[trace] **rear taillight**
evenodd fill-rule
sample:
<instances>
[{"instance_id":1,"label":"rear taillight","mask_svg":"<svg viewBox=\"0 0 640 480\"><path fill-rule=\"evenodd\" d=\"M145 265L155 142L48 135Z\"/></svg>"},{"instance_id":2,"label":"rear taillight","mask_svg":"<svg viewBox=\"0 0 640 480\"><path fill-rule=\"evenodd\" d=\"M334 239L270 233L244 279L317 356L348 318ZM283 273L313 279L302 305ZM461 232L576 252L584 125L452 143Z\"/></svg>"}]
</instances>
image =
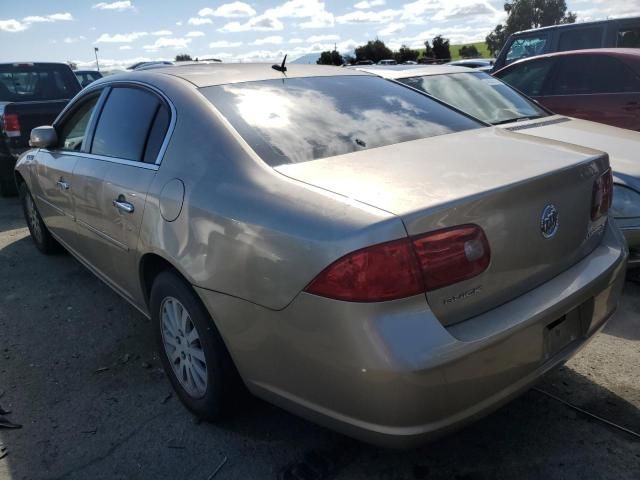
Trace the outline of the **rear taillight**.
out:
<instances>
[{"instance_id":1,"label":"rear taillight","mask_svg":"<svg viewBox=\"0 0 640 480\"><path fill-rule=\"evenodd\" d=\"M19 118L17 114L13 113L5 113L2 118L2 127L6 135L10 137L15 137L20 136L21 132Z\"/></svg>"},{"instance_id":2,"label":"rear taillight","mask_svg":"<svg viewBox=\"0 0 640 480\"><path fill-rule=\"evenodd\" d=\"M414 248L416 252L424 278L425 287L427 291L438 289L473 277L485 271L490 262L490 248L484 231L478 225L464 225L429 233L413 240Z\"/></svg>"},{"instance_id":3,"label":"rear taillight","mask_svg":"<svg viewBox=\"0 0 640 480\"><path fill-rule=\"evenodd\" d=\"M326 297L341 300L359 302L370 302L391 300L415 295L424 291L423 281L410 240L408 238L376 245L349 254L336 261L319 274L306 288L307 292Z\"/></svg>"},{"instance_id":4,"label":"rear taillight","mask_svg":"<svg viewBox=\"0 0 640 480\"><path fill-rule=\"evenodd\" d=\"M613 189L613 182L611 169L608 169L595 180L593 187L591 213L591 217L592 221L595 221L607 214L612 203Z\"/></svg>"},{"instance_id":5,"label":"rear taillight","mask_svg":"<svg viewBox=\"0 0 640 480\"><path fill-rule=\"evenodd\" d=\"M385 301L403 298L444 287L473 277L483 272L488 267L490 260L490 248L483 230L475 225L463 225L418 236L375 245L349 254L336 261L319 274L306 288L306 292L321 296L340 300L358 302L372 302Z\"/></svg>"}]
</instances>

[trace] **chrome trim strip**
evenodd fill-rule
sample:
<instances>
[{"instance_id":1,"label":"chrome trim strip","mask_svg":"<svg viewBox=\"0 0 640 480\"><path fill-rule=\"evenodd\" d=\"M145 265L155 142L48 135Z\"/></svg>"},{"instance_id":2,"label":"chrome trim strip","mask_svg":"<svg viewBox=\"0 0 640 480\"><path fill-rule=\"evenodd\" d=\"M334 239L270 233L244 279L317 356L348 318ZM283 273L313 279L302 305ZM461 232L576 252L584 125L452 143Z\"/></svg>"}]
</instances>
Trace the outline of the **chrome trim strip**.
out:
<instances>
[{"instance_id":1,"label":"chrome trim strip","mask_svg":"<svg viewBox=\"0 0 640 480\"><path fill-rule=\"evenodd\" d=\"M85 222L76 218L76 223L82 226L112 244L124 251L127 252L129 251L129 248L125 245L116 240L108 235Z\"/></svg>"},{"instance_id":2,"label":"chrome trim strip","mask_svg":"<svg viewBox=\"0 0 640 480\"><path fill-rule=\"evenodd\" d=\"M72 156L97 160L110 162L113 163L151 170L158 170L159 166L160 165L122 159L116 157L112 157L87 153L71 151L59 151L57 150L53 151L45 149L42 150L53 155L55 154L68 156Z\"/></svg>"},{"instance_id":3,"label":"chrome trim strip","mask_svg":"<svg viewBox=\"0 0 640 480\"><path fill-rule=\"evenodd\" d=\"M67 106L59 115L54 122L54 126L58 119L62 118L67 111L87 96L98 90L116 85L137 85L153 91L164 99L170 109L171 115L169 126L159 152L154 164L144 164L146 163L90 154L83 154L79 151L80 155L101 160L111 161L118 160L113 163L130 162L125 164L135 166L142 166L142 168L150 168L154 166L156 170L161 163L175 129L177 121L177 111L174 104L164 92L158 88L150 84L136 80L106 80L94 86L89 86L82 90L82 95L77 97L71 102ZM64 151L65 154L77 152L73 152Z\"/></svg>"},{"instance_id":4,"label":"chrome trim strip","mask_svg":"<svg viewBox=\"0 0 640 480\"><path fill-rule=\"evenodd\" d=\"M41 195L37 194L36 193L36 198L40 201L60 214L60 215L69 216L68 214L61 209L45 199Z\"/></svg>"}]
</instances>

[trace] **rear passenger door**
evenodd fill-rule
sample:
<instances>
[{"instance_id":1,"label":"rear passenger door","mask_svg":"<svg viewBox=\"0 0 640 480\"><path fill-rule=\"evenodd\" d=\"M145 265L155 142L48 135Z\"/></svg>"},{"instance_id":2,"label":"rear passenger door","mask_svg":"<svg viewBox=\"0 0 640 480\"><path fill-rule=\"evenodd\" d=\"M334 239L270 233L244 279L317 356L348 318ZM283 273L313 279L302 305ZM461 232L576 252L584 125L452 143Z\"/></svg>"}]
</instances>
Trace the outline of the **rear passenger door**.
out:
<instances>
[{"instance_id":1,"label":"rear passenger door","mask_svg":"<svg viewBox=\"0 0 640 480\"><path fill-rule=\"evenodd\" d=\"M75 206L78 223L83 222L85 238L80 238L78 246L79 253L111 284L127 297L135 297L138 287L137 256L137 243L144 210L147 192L157 170L161 152L171 119L170 107L157 91L135 84L116 84L109 89L93 133L90 154L76 165L75 177L83 180L83 185L77 185Z\"/></svg>"},{"instance_id":2,"label":"rear passenger door","mask_svg":"<svg viewBox=\"0 0 640 480\"><path fill-rule=\"evenodd\" d=\"M640 77L616 57L604 55L577 55L564 58L556 62L555 70L552 75L548 94L539 100L554 112L625 128L636 130L640 129Z\"/></svg>"}]
</instances>

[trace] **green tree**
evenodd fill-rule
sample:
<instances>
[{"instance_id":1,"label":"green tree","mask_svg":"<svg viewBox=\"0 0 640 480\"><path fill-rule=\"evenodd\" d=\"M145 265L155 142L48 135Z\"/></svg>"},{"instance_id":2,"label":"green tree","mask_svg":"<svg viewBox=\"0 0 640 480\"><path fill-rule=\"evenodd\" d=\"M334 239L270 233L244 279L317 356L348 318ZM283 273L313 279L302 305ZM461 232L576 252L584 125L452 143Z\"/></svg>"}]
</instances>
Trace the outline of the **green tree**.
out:
<instances>
[{"instance_id":1,"label":"green tree","mask_svg":"<svg viewBox=\"0 0 640 480\"><path fill-rule=\"evenodd\" d=\"M381 60L393 58L393 52L387 47L383 41L377 39L373 41L368 41L366 45L363 45L355 49L356 61L370 60L376 63Z\"/></svg>"},{"instance_id":2,"label":"green tree","mask_svg":"<svg viewBox=\"0 0 640 480\"><path fill-rule=\"evenodd\" d=\"M504 25L498 24L485 40L489 49L494 55L498 53L506 41L510 34L523 30L561 24L572 23L576 21L577 15L567 10L566 0L514 0L504 4L504 9L507 14L507 19Z\"/></svg>"},{"instance_id":3,"label":"green tree","mask_svg":"<svg viewBox=\"0 0 640 480\"><path fill-rule=\"evenodd\" d=\"M438 36L434 37L432 42L433 46L433 54L436 59L450 59L451 57L449 46L450 44L449 40L445 38L440 35L436 35Z\"/></svg>"},{"instance_id":4,"label":"green tree","mask_svg":"<svg viewBox=\"0 0 640 480\"><path fill-rule=\"evenodd\" d=\"M473 58L481 56L478 50L475 45L470 45L468 46L462 46L459 50L459 56L463 58Z\"/></svg>"},{"instance_id":5,"label":"green tree","mask_svg":"<svg viewBox=\"0 0 640 480\"><path fill-rule=\"evenodd\" d=\"M347 54L343 55L344 64L350 65L355 64L356 60L356 59L353 55L349 54Z\"/></svg>"},{"instance_id":6,"label":"green tree","mask_svg":"<svg viewBox=\"0 0 640 480\"><path fill-rule=\"evenodd\" d=\"M423 56L427 58L434 58L433 50L431 46L429 41L428 40L424 42L425 48Z\"/></svg>"},{"instance_id":7,"label":"green tree","mask_svg":"<svg viewBox=\"0 0 640 480\"><path fill-rule=\"evenodd\" d=\"M408 61L416 61L418 57L420 52L418 50L414 50L403 44L400 49L396 52L394 52L394 58L398 63L402 63Z\"/></svg>"},{"instance_id":8,"label":"green tree","mask_svg":"<svg viewBox=\"0 0 640 480\"><path fill-rule=\"evenodd\" d=\"M188 54L178 54L177 56L176 54L175 60L176 62L185 61L192 61L192 57Z\"/></svg>"},{"instance_id":9,"label":"green tree","mask_svg":"<svg viewBox=\"0 0 640 480\"><path fill-rule=\"evenodd\" d=\"M341 54L336 50L331 51L325 51L321 53L320 57L317 61L317 64L326 65L332 65L339 66L343 64L344 60Z\"/></svg>"}]
</instances>

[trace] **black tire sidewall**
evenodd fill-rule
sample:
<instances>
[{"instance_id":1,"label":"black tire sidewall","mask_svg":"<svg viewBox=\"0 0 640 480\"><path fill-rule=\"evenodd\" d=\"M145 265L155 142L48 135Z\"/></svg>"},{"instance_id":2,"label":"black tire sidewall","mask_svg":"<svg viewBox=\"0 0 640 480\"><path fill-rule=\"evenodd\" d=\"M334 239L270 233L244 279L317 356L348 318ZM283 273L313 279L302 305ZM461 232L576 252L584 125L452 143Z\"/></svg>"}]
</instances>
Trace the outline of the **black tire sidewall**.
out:
<instances>
[{"instance_id":1,"label":"black tire sidewall","mask_svg":"<svg viewBox=\"0 0 640 480\"><path fill-rule=\"evenodd\" d=\"M43 253L47 254L52 253L56 250L57 243L48 230L38 210L34 200L25 182L19 186L19 196L25 220L32 239L37 248ZM41 239L38 239L33 233L33 227L31 223L30 216L27 210L27 203L26 205L27 196L28 196L36 209L37 219L40 225Z\"/></svg>"},{"instance_id":2,"label":"black tire sidewall","mask_svg":"<svg viewBox=\"0 0 640 480\"><path fill-rule=\"evenodd\" d=\"M151 293L150 304L156 346L165 371L174 389L184 404L199 417L211 421L220 420L227 412L227 406L231 403L229 398L233 387L235 370L223 341L211 317L199 298L188 283L173 272L167 271L159 274L154 282ZM207 366L207 389L203 397L197 398L191 397L181 385L175 374L165 351L161 329L161 305L166 297L172 297L178 300L187 310L197 330L204 353Z\"/></svg>"}]
</instances>

